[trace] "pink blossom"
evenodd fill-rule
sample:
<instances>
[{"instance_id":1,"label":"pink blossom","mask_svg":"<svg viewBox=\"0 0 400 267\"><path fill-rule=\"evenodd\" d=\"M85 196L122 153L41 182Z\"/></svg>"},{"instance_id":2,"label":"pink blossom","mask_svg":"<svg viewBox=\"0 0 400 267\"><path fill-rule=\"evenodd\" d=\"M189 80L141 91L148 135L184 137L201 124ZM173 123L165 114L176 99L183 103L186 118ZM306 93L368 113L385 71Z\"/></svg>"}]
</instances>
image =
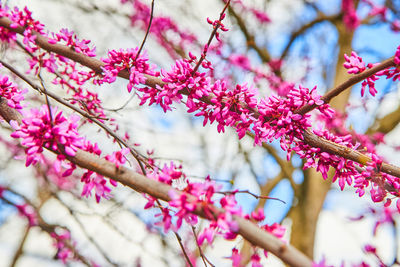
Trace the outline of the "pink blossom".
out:
<instances>
[{"instance_id":1,"label":"pink blossom","mask_svg":"<svg viewBox=\"0 0 400 267\"><path fill-rule=\"evenodd\" d=\"M69 243L71 242L71 238L70 233L68 230L63 230L63 234L56 234L58 233L52 231L51 236L54 240L53 245L56 247L57 251L57 258L59 259L65 264L69 261L70 261L74 259L74 252L64 243Z\"/></svg>"},{"instance_id":2,"label":"pink blossom","mask_svg":"<svg viewBox=\"0 0 400 267\"><path fill-rule=\"evenodd\" d=\"M228 258L232 260L232 266L235 267L242 267L243 265L241 264L242 256L239 252L238 249L234 248L232 250L232 255L229 257Z\"/></svg>"},{"instance_id":3,"label":"pink blossom","mask_svg":"<svg viewBox=\"0 0 400 267\"><path fill-rule=\"evenodd\" d=\"M165 164L164 165L162 169L155 168L150 172L149 172L147 176L152 179L157 180L163 183L171 185L175 179L176 180L183 178L181 179L185 180L185 178L186 178L184 174L181 170L182 166L177 166L172 162L171 161L169 165Z\"/></svg>"},{"instance_id":4,"label":"pink blossom","mask_svg":"<svg viewBox=\"0 0 400 267\"><path fill-rule=\"evenodd\" d=\"M172 58L176 58L177 56L176 48L181 51L185 51L189 50L189 45L193 44L197 40L196 36L186 29L181 29L178 23L174 22L170 17L157 15L154 13L152 23L150 29L150 33L156 40L161 46L165 48ZM146 31L148 26L151 11L148 5L140 0L131 1L133 12L130 16L131 24L135 26L139 26L142 30ZM129 1L121 0L121 3L126 3ZM166 38L171 35L175 38Z\"/></svg>"},{"instance_id":5,"label":"pink blossom","mask_svg":"<svg viewBox=\"0 0 400 267\"><path fill-rule=\"evenodd\" d=\"M348 71L349 74L355 74L363 72L366 69L365 64L362 60L362 58L358 56L356 52L352 51L351 55L350 57L345 54L344 55L346 62L343 64L346 69L350 69Z\"/></svg>"},{"instance_id":6,"label":"pink blossom","mask_svg":"<svg viewBox=\"0 0 400 267\"><path fill-rule=\"evenodd\" d=\"M15 205L21 215L26 217L28 219L29 225L30 226L36 226L38 223L38 219L34 209L33 208L33 207L25 203L26 204L19 205Z\"/></svg>"},{"instance_id":7,"label":"pink blossom","mask_svg":"<svg viewBox=\"0 0 400 267\"><path fill-rule=\"evenodd\" d=\"M125 155L126 155L130 152L129 148L124 148L119 151L111 153L113 154L111 155L106 155L105 158L107 160L114 163L116 167L117 168L121 167L120 166L125 164L126 160Z\"/></svg>"},{"instance_id":8,"label":"pink blossom","mask_svg":"<svg viewBox=\"0 0 400 267\"><path fill-rule=\"evenodd\" d=\"M255 16L259 22L263 23L267 23L271 22L271 20L268 15L264 12L254 8L251 8L250 10Z\"/></svg>"},{"instance_id":9,"label":"pink blossom","mask_svg":"<svg viewBox=\"0 0 400 267\"><path fill-rule=\"evenodd\" d=\"M198 220L197 215L192 214L196 208L196 202L192 202L187 194L179 194L174 190L170 190L169 193L171 200L169 201L169 205L176 208L178 210L175 215L177 217L176 228L178 230L181 226L183 221L185 221L191 225L196 225Z\"/></svg>"},{"instance_id":10,"label":"pink blossom","mask_svg":"<svg viewBox=\"0 0 400 267\"><path fill-rule=\"evenodd\" d=\"M277 237L281 239L283 237L286 230L285 227L284 227L277 223L275 223L271 225L266 225L262 227L263 229Z\"/></svg>"},{"instance_id":11,"label":"pink blossom","mask_svg":"<svg viewBox=\"0 0 400 267\"><path fill-rule=\"evenodd\" d=\"M346 26L348 29L353 31L354 30L360 25L360 20L357 15L356 12L354 5L355 5L353 0L342 0L342 1L343 21Z\"/></svg>"},{"instance_id":12,"label":"pink blossom","mask_svg":"<svg viewBox=\"0 0 400 267\"><path fill-rule=\"evenodd\" d=\"M251 68L251 63L249 59L245 55L239 54L231 54L229 57L229 61L233 64L240 67L245 70L250 70Z\"/></svg>"},{"instance_id":13,"label":"pink blossom","mask_svg":"<svg viewBox=\"0 0 400 267\"><path fill-rule=\"evenodd\" d=\"M159 217L160 216L162 217L162 221L161 222L157 222L156 225L162 225L165 233L167 233L172 227L173 229L172 218L172 217L168 208L161 208L161 213L155 215L155 217ZM174 229L175 232L178 229Z\"/></svg>"},{"instance_id":14,"label":"pink blossom","mask_svg":"<svg viewBox=\"0 0 400 267\"><path fill-rule=\"evenodd\" d=\"M21 102L24 98L23 94L27 91L26 90L22 91L17 88L17 86L12 83L7 76L4 76L0 75L0 96L3 98L7 99L7 104L12 108L19 110L23 108Z\"/></svg>"},{"instance_id":15,"label":"pink blossom","mask_svg":"<svg viewBox=\"0 0 400 267\"><path fill-rule=\"evenodd\" d=\"M391 24L390 26L391 30L395 32L399 32L400 30L400 21L398 20L394 20Z\"/></svg>"},{"instance_id":16,"label":"pink blossom","mask_svg":"<svg viewBox=\"0 0 400 267\"><path fill-rule=\"evenodd\" d=\"M52 115L50 118L48 107L44 104L40 110L32 109L29 111L22 111L24 117L20 125L15 122L10 123L16 131L10 135L14 138L21 138L21 144L26 147L26 166L43 161L42 156L43 148L48 148L61 154L65 153L69 156L74 156L77 150L83 147L83 139L77 131L79 117L75 115L71 115L68 119L64 117L61 111L57 113L57 109L52 109Z\"/></svg>"},{"instance_id":17,"label":"pink blossom","mask_svg":"<svg viewBox=\"0 0 400 267\"><path fill-rule=\"evenodd\" d=\"M202 232L198 235L198 244L201 246L203 244L204 240L208 240L207 241L210 245L213 242L216 230L214 224L207 227L205 227Z\"/></svg>"},{"instance_id":18,"label":"pink blossom","mask_svg":"<svg viewBox=\"0 0 400 267\"><path fill-rule=\"evenodd\" d=\"M155 76L159 75L154 71L155 66L147 63L148 59L147 55L145 51L138 55L139 49L137 46L135 49L130 48L125 50L124 49L116 50L109 50L107 58L103 58L102 61L106 64L102 67L103 71L103 76L95 80L96 84L101 84L105 82L110 83L114 82L117 76L121 71L126 70L130 73L128 86L127 87L129 93L132 89L137 87L136 85L145 83L146 79L145 74Z\"/></svg>"},{"instance_id":19,"label":"pink blossom","mask_svg":"<svg viewBox=\"0 0 400 267\"><path fill-rule=\"evenodd\" d=\"M40 34L45 34L44 29L44 25L38 21L32 18L32 13L26 6L23 10L19 10L16 6L13 10L5 9L6 12L1 12L13 22L9 27L16 28L20 26L24 28L23 39L23 43L25 47L29 52L33 53L39 49L35 42L36 37L34 32L38 32ZM2 6L0 6L0 9L4 10Z\"/></svg>"},{"instance_id":20,"label":"pink blossom","mask_svg":"<svg viewBox=\"0 0 400 267\"><path fill-rule=\"evenodd\" d=\"M257 254L253 254L250 259L252 265L250 266L253 267L261 267L263 266L260 261L261 261L261 257Z\"/></svg>"},{"instance_id":21,"label":"pink blossom","mask_svg":"<svg viewBox=\"0 0 400 267\"><path fill-rule=\"evenodd\" d=\"M265 219L264 210L261 208L260 208L256 211L251 212L251 217L255 220L259 222L263 221Z\"/></svg>"},{"instance_id":22,"label":"pink blossom","mask_svg":"<svg viewBox=\"0 0 400 267\"><path fill-rule=\"evenodd\" d=\"M53 44L60 43L68 46L75 50L75 52L80 53L81 53L90 57L92 57L96 56L95 48L91 48L87 45L90 43L90 40L79 40L74 32L67 29L61 29L59 33L55 34L53 32L52 37L49 37L49 43Z\"/></svg>"},{"instance_id":23,"label":"pink blossom","mask_svg":"<svg viewBox=\"0 0 400 267\"><path fill-rule=\"evenodd\" d=\"M95 194L96 202L99 203L102 197L103 198L105 199L109 199L113 196L110 194L111 190L107 185L106 186L107 180L101 175L93 172L89 170L87 170L83 175L80 182L84 182L84 186L81 195L87 197L91 196L91 193L93 189L95 190ZM109 182L114 186L117 186L115 185L117 184Z\"/></svg>"},{"instance_id":24,"label":"pink blossom","mask_svg":"<svg viewBox=\"0 0 400 267\"><path fill-rule=\"evenodd\" d=\"M400 65L400 46L398 46L395 53L394 60L395 64Z\"/></svg>"},{"instance_id":25,"label":"pink blossom","mask_svg":"<svg viewBox=\"0 0 400 267\"><path fill-rule=\"evenodd\" d=\"M320 262L316 263L317 262L313 262L312 267L333 267L335 266L329 265L326 263L326 259L324 257Z\"/></svg>"}]
</instances>

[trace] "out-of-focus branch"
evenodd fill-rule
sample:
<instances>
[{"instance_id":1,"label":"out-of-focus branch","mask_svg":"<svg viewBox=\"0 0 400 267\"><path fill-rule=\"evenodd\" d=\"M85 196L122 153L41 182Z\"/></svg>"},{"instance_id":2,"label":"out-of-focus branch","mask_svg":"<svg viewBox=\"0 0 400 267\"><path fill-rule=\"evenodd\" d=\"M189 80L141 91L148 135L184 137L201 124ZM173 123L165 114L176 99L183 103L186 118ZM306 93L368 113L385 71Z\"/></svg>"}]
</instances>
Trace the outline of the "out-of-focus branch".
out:
<instances>
[{"instance_id":1,"label":"out-of-focus branch","mask_svg":"<svg viewBox=\"0 0 400 267\"><path fill-rule=\"evenodd\" d=\"M13 258L9 266L11 267L15 267L17 262L19 259L23 254L23 248L28 235L31 228L30 226L27 226L24 232L23 236L17 249L14 254Z\"/></svg>"},{"instance_id":2,"label":"out-of-focus branch","mask_svg":"<svg viewBox=\"0 0 400 267\"><path fill-rule=\"evenodd\" d=\"M298 185L295 184L293 180L292 174L294 170L294 168L291 164L291 163L282 159L278 154L275 148L274 148L270 145L266 143L262 143L262 147L276 160L281 169L281 174L284 177L288 178L293 188L295 195L298 190ZM249 131L245 133L247 135L253 138L254 138L254 134ZM265 195L265 192L263 192L262 195ZM266 193L269 194L269 193L270 192ZM269 183L268 181L267 184Z\"/></svg>"},{"instance_id":3,"label":"out-of-focus branch","mask_svg":"<svg viewBox=\"0 0 400 267\"><path fill-rule=\"evenodd\" d=\"M282 181L285 177L282 171L277 175L277 176L272 179L269 179L262 187L261 185L261 190L260 194L263 195L268 196L273 189L278 185L278 183ZM245 241L241 249L240 254L242 255L242 259L241 263L246 266L249 262L251 257L251 252L252 246L249 242ZM263 209L267 200L269 200L265 198L260 198L255 208L253 209L256 211L259 209Z\"/></svg>"},{"instance_id":4,"label":"out-of-focus branch","mask_svg":"<svg viewBox=\"0 0 400 267\"><path fill-rule=\"evenodd\" d=\"M396 110L379 119L377 119L374 123L365 133L369 135L378 132L386 134L393 130L399 123L400 121L400 105L399 105Z\"/></svg>"},{"instance_id":5,"label":"out-of-focus branch","mask_svg":"<svg viewBox=\"0 0 400 267\"><path fill-rule=\"evenodd\" d=\"M335 15L327 16L322 13L320 13L317 18L310 22L301 26L298 30L292 33L290 38L281 55L281 59L287 58L286 57L292 45L295 40L309 29L316 25L317 24L326 21L334 21L339 19L342 17L339 15Z\"/></svg>"},{"instance_id":6,"label":"out-of-focus branch","mask_svg":"<svg viewBox=\"0 0 400 267\"><path fill-rule=\"evenodd\" d=\"M240 29L245 37L247 42L247 46L255 50L264 63L268 62L271 60L271 56L269 55L268 51L259 47L255 42L255 38L249 31L245 23L245 22L239 14L230 6L228 8L229 13L234 17Z\"/></svg>"},{"instance_id":7,"label":"out-of-focus branch","mask_svg":"<svg viewBox=\"0 0 400 267\"><path fill-rule=\"evenodd\" d=\"M83 224L78 218L75 213L75 211L73 210L61 200L58 196L58 195L53 193L52 196L56 199L57 199L60 204L66 208L71 216L74 220L79 226L81 230L89 241L93 244L105 260L112 266L118 266L118 264L117 264L110 259L107 255L107 254L103 249L86 230L85 226Z\"/></svg>"},{"instance_id":8,"label":"out-of-focus branch","mask_svg":"<svg viewBox=\"0 0 400 267\"><path fill-rule=\"evenodd\" d=\"M42 217L40 214L39 209L28 199L23 195L22 195L15 191L9 188L7 188L7 190L20 197L28 204L34 209L35 215L37 219L37 226L41 228L41 230L49 234L50 235L55 232L56 228L60 227L62 226L47 223ZM75 257L80 261L87 266L92 266L92 265L89 260L78 252L75 248L72 243L67 240L62 240L63 244L71 251L73 252L74 256ZM15 207L15 203L14 203L8 199L2 196L0 196L1 199L7 204ZM1 106L4 101L0 101Z\"/></svg>"}]
</instances>

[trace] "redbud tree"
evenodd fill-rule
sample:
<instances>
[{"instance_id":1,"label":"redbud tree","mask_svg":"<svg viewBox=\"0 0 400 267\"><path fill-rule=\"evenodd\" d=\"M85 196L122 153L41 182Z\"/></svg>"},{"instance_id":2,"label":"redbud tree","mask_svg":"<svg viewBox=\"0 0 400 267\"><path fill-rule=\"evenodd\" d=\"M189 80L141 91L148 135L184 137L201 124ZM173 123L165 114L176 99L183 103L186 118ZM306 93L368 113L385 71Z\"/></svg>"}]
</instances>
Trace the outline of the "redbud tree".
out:
<instances>
[{"instance_id":1,"label":"redbud tree","mask_svg":"<svg viewBox=\"0 0 400 267\"><path fill-rule=\"evenodd\" d=\"M0 39L2 43L0 94L2 169L0 192L1 230L14 229L18 234L2 239L7 251L2 258L9 266L53 263L94 266L144 265L199 266L262 266L270 263L274 257L291 266L330 266L329 250L314 256L319 216L329 191L343 191L368 201L368 208L360 204L349 216L355 221L372 218L374 225L370 232L376 235L382 225L388 225L396 231L396 217L400 209L400 168L397 164L396 126L400 120L398 100L396 94L400 68L399 17L400 7L396 1L345 0L339 1L254 1L229 0L167 2L161 1L127 0L102 2L94 1L48 1L17 3L2 1L0 8ZM380 247L368 242L359 248L369 260L342 262L346 266L385 266L398 263L396 245ZM390 257L382 257L381 250L396 250ZM68 27L56 25L67 19Z\"/></svg>"}]
</instances>

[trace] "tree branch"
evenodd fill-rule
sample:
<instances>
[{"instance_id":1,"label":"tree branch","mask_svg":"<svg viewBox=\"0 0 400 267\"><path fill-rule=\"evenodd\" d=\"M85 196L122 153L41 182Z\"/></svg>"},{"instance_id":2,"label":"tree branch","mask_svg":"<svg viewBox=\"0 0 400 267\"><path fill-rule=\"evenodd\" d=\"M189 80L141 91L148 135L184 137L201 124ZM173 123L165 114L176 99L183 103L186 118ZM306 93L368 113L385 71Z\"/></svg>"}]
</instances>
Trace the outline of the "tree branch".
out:
<instances>
[{"instance_id":1,"label":"tree branch","mask_svg":"<svg viewBox=\"0 0 400 267\"><path fill-rule=\"evenodd\" d=\"M95 172L125 185L136 191L146 193L158 199L169 201L171 200L169 193L173 188L165 184L148 178L124 167L117 168L114 164L102 158L79 149L74 157L67 156L68 160L81 167ZM254 245L262 248L274 254L285 262L292 266L312 266L312 261L299 251L271 234L260 229L256 224L234 215L234 219L237 223L239 228L237 233ZM21 123L21 115L15 110L10 108L2 98L0 101L0 115L9 122L13 120ZM208 220L208 216L204 212L203 206L198 205L194 213ZM224 212L224 210L213 206L210 210L214 210L213 215L215 217ZM193 199L192 195L188 195L188 200ZM179 191L176 191L177 194L183 194Z\"/></svg>"},{"instance_id":2,"label":"tree branch","mask_svg":"<svg viewBox=\"0 0 400 267\"><path fill-rule=\"evenodd\" d=\"M309 145L320 148L323 151L346 158L364 165L368 162L372 161L371 158L359 152L327 140L314 134L307 129L303 134L304 141ZM80 63L81 64L90 68L100 74L102 71L103 62L95 58L92 58L74 51L70 47L59 44L50 44L47 38L35 32L36 37L36 42L40 47L50 52L53 52ZM350 86L364 79L367 75L371 75L377 70L371 71L373 68L358 75L354 76L333 90L331 90L325 99L328 101ZM381 171L400 178L400 168L391 164L383 163L382 166ZM24 27L10 28L11 22L7 17L2 17L0 20L0 27L4 27L19 34L23 34L24 30ZM156 85L163 87L165 83L159 78L145 74L146 80L145 85L156 88ZM392 57L377 66L376 68L383 68L385 66L393 66ZM118 75L118 76L129 80L129 73L127 70L123 70ZM211 96L201 98L200 100L211 105ZM254 113L254 117L256 118L260 115L256 109L249 109ZM188 90L184 89L179 92L188 95ZM10 114L5 114L3 115L7 116Z\"/></svg>"}]
</instances>

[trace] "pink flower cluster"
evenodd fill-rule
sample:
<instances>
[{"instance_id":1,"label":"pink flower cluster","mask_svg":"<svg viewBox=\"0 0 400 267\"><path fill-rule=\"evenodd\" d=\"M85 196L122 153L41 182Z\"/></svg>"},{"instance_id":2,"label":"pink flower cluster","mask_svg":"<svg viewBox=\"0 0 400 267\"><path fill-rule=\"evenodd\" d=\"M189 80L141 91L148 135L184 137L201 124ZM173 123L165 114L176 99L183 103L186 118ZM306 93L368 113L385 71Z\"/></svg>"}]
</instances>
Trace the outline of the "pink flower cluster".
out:
<instances>
[{"instance_id":1,"label":"pink flower cluster","mask_svg":"<svg viewBox=\"0 0 400 267\"><path fill-rule=\"evenodd\" d=\"M26 204L16 205L15 206L20 214L28 219L29 225L30 226L36 226L38 223L38 219L34 209L29 205L25 203Z\"/></svg>"},{"instance_id":2,"label":"pink flower cluster","mask_svg":"<svg viewBox=\"0 0 400 267\"><path fill-rule=\"evenodd\" d=\"M72 103L79 103L82 109L96 116L105 117L101 104L96 93L90 92L82 88L83 84L93 77L94 73L81 70L77 67L77 63L62 56L42 51L35 43L37 33L49 38L48 42L51 44L60 43L71 47L75 52L84 54L91 57L95 56L95 48L89 47L90 40L79 40L73 32L65 29L56 34L52 33L46 33L44 30L44 25L32 18L32 13L25 7L22 11L16 7L12 10L6 7L0 6L0 15L8 18L13 22L10 27L25 27L23 43L24 47L33 55L28 60L31 69L37 74L42 67L51 73L59 73L54 79L53 83L65 86L74 92ZM0 39L9 41L17 39L14 33L4 28L0 28Z\"/></svg>"},{"instance_id":3,"label":"pink flower cluster","mask_svg":"<svg viewBox=\"0 0 400 267\"><path fill-rule=\"evenodd\" d=\"M14 138L21 138L21 144L26 147L26 166L33 165L39 162L43 164L46 160L43 154L43 148L47 148L56 152L58 155L53 165L56 172L61 173L61 165L65 170L62 174L63 177L70 176L76 168L74 164L66 160L68 156L74 156L77 150L81 149L100 156L101 152L97 146L92 144L79 135L77 130L79 117L73 114L69 118L65 118L60 110L58 113L56 109L52 109L52 116L49 116L48 107L43 105L40 110L34 109L28 111L22 110L24 117L20 126L15 122L11 123L15 130L11 135ZM83 174L81 180L84 184L82 196L90 196L94 188L96 200L98 203L102 197L107 199L111 196L110 193L111 189L106 185L107 181L104 177L89 170ZM116 164L116 168L122 165L126 162L124 156L127 152L126 148L119 152L115 152L111 155L106 156L106 159ZM115 181L109 180L112 186L117 186Z\"/></svg>"},{"instance_id":4,"label":"pink flower cluster","mask_svg":"<svg viewBox=\"0 0 400 267\"><path fill-rule=\"evenodd\" d=\"M212 245L216 235L221 235L224 239L231 240L236 238L238 229L234 216L244 217L243 218L261 223L265 219L265 215L261 209L248 215L243 214L242 210L235 199L236 191L228 193L223 193L223 197L216 197L222 187L207 177L203 183L191 182L187 179L185 174L181 171L180 167L171 162L169 165L164 165L163 169L156 169L152 172L148 174L149 177L170 185L177 181L181 180L181 184L186 184L182 191L171 190L169 193L171 199L168 207L163 207L155 204L157 199L148 195L145 195L148 201L144 209L157 207L162 210L155 216L162 218L156 225L162 226L165 232L171 229L175 231L179 230L184 222L195 226L198 222L198 218L195 213L201 211L209 221L208 225L202 229L197 238L198 245L202 245L206 241ZM281 225L275 223L274 225L261 224L261 228L279 238L282 238L285 230ZM257 255L252 258L253 263L259 262L261 258ZM223 208L223 213L218 207ZM236 257L240 257L239 253ZM263 252L267 255L266 251Z\"/></svg>"},{"instance_id":5,"label":"pink flower cluster","mask_svg":"<svg viewBox=\"0 0 400 267\"><path fill-rule=\"evenodd\" d=\"M379 78L381 76L386 76L387 79L392 79L394 82L400 78L400 70L396 67L394 68L388 68L378 72L370 76L363 81L361 85L361 96L364 96L365 88L368 86L370 94L375 97L377 91L375 87L375 83ZM373 64L369 63L366 67L361 57L358 56L356 52L352 51L351 56L344 55L346 61L344 64L344 68L349 69L348 73L353 74L357 74L363 72L367 68L372 68L380 64L378 63ZM400 45L396 50L395 56L394 57L394 61L396 64L400 64Z\"/></svg>"},{"instance_id":6,"label":"pink flower cluster","mask_svg":"<svg viewBox=\"0 0 400 267\"><path fill-rule=\"evenodd\" d=\"M44 29L44 25L38 21L32 18L32 12L26 7L22 10L20 10L16 7L12 10L9 9L0 5L1 15L8 18L12 21L11 28L23 27L25 29L23 35L24 35L23 42L27 50L32 53L39 49L35 42L36 37L35 33L45 34ZM15 34L8 31L2 31L2 38L9 40L15 40ZM8 37L6 36L7 32L10 33Z\"/></svg>"},{"instance_id":7,"label":"pink flower cluster","mask_svg":"<svg viewBox=\"0 0 400 267\"><path fill-rule=\"evenodd\" d=\"M146 175L150 178L161 182L169 185L173 185L173 182L178 180L181 179L183 183L187 182L185 174L182 171L182 166L178 166L176 165L172 162L171 161L169 165L165 164L164 164L163 168L156 168L152 170Z\"/></svg>"},{"instance_id":8,"label":"pink flower cluster","mask_svg":"<svg viewBox=\"0 0 400 267\"><path fill-rule=\"evenodd\" d=\"M119 151L113 152L112 155L106 155L105 158L107 160L114 163L116 167L117 168L118 168L126 163L126 159L125 154L126 156L129 152L129 148L124 148Z\"/></svg>"},{"instance_id":9,"label":"pink flower cluster","mask_svg":"<svg viewBox=\"0 0 400 267\"><path fill-rule=\"evenodd\" d=\"M345 61L346 61L343 65L348 71L349 74L357 74L362 72L366 69L365 64L360 56L359 57L355 51L352 51L351 56L349 56L346 54L344 54Z\"/></svg>"},{"instance_id":10,"label":"pink flower cluster","mask_svg":"<svg viewBox=\"0 0 400 267\"><path fill-rule=\"evenodd\" d=\"M275 223L271 225L266 224L260 227L263 229L279 238L282 238L285 232L285 228L280 225L281 224ZM232 266L241 267L245 267L242 263L242 256L239 251L235 248L233 248L232 251L232 255L228 258L232 260ZM260 254L259 255L256 247L253 247L253 253L250 259L251 265L253 267L262 267ZM266 218L262 209L260 209L256 212L252 212L250 216L246 214L246 218L249 219L255 220L256 222L260 223ZM264 250L263 252L264 252L265 257L268 257L268 252Z\"/></svg>"},{"instance_id":11,"label":"pink flower cluster","mask_svg":"<svg viewBox=\"0 0 400 267\"><path fill-rule=\"evenodd\" d=\"M251 13L258 21L258 22L262 24L266 24L271 22L271 20L267 14L265 12L260 10L256 8L250 7L246 4L242 4L244 3L240 0L237 0L233 2L238 5L240 11L241 10L246 11Z\"/></svg>"},{"instance_id":12,"label":"pink flower cluster","mask_svg":"<svg viewBox=\"0 0 400 267\"><path fill-rule=\"evenodd\" d=\"M395 64L400 65L400 46L398 46L395 53L394 58L394 60Z\"/></svg>"},{"instance_id":13,"label":"pink flower cluster","mask_svg":"<svg viewBox=\"0 0 400 267\"><path fill-rule=\"evenodd\" d=\"M135 49L129 49L112 50L108 52L108 57L101 60L106 64L102 67L103 71L103 76L100 78L95 80L95 84L101 84L104 82L111 83L115 81L117 76L121 71L126 70L130 72L128 87L127 85L128 92L131 92L132 88L136 88L135 86L139 84L144 84L146 80L145 74L154 76L158 76L158 73L154 71L156 65L151 65L147 63L148 59L147 55L145 51L141 54L138 55L139 49L137 46Z\"/></svg>"},{"instance_id":14,"label":"pink flower cluster","mask_svg":"<svg viewBox=\"0 0 400 267\"><path fill-rule=\"evenodd\" d=\"M4 76L0 75L0 97L3 98L7 99L7 104L12 108L19 110L23 108L21 104L21 102L24 98L23 94L27 91L22 91L17 88L9 79L7 76Z\"/></svg>"},{"instance_id":15,"label":"pink flower cluster","mask_svg":"<svg viewBox=\"0 0 400 267\"><path fill-rule=\"evenodd\" d=\"M218 26L218 29L224 32L228 31L228 30L222 22L222 21L226 16L226 14L225 13L221 13L219 19L213 21L209 18L207 18L207 22L211 25L212 25L215 30ZM215 31L215 36L218 41L221 42L220 35L218 31ZM204 48L204 53L203 51L204 55L208 49L208 48L207 44Z\"/></svg>"},{"instance_id":16,"label":"pink flower cluster","mask_svg":"<svg viewBox=\"0 0 400 267\"><path fill-rule=\"evenodd\" d=\"M353 0L342 0L342 10L344 14L343 15L343 22L349 30L355 30L360 24L360 20L357 15L356 13L355 4Z\"/></svg>"},{"instance_id":17,"label":"pink flower cluster","mask_svg":"<svg viewBox=\"0 0 400 267\"><path fill-rule=\"evenodd\" d=\"M194 68L191 64L192 60L182 59L177 61L170 72L161 69L162 81L166 83L163 87L157 86L157 89L149 88L138 88L138 91L142 92L141 99L141 106L149 100L149 105L154 103L158 104L163 108L164 112L171 109L170 105L174 102L178 102L183 98L180 91L188 88L191 96L200 98L205 95L208 95L209 78L206 77L205 73L198 73L200 72L193 73ZM192 101L188 100L187 106L192 105Z\"/></svg>"},{"instance_id":18,"label":"pink flower cluster","mask_svg":"<svg viewBox=\"0 0 400 267\"><path fill-rule=\"evenodd\" d=\"M15 121L11 123L15 131L10 135L14 138L22 138L21 144L26 147L26 153L27 157L26 162L26 166L40 162L42 162L42 156L43 148L47 148L51 150L56 151L60 154L64 153L69 156L74 156L77 150L83 147L83 139L77 131L79 117L75 115L71 115L68 119L64 117L61 111L57 112L55 108L51 110L51 117L47 106L43 105L40 109L32 109L29 111L22 111L24 117L20 126Z\"/></svg>"},{"instance_id":19,"label":"pink flower cluster","mask_svg":"<svg viewBox=\"0 0 400 267\"><path fill-rule=\"evenodd\" d=\"M107 185L107 180L102 175L92 172L94 171L87 170L82 176L81 180L84 184L83 189L81 195L87 197L91 196L92 191L94 188L96 201L98 204L102 198L106 199L110 199L112 195L110 194L111 190ZM111 185L116 186L117 184L116 182L110 179L109 181Z\"/></svg>"},{"instance_id":20,"label":"pink flower cluster","mask_svg":"<svg viewBox=\"0 0 400 267\"><path fill-rule=\"evenodd\" d=\"M365 64L362 59L362 58L358 56L356 52L352 51L351 56L344 55L346 61L344 64L344 68L349 69L348 72L350 74L357 74L363 72L366 68ZM379 79L377 76L378 74L376 75L372 75L362 82L361 92L361 96L364 96L364 93L367 85L369 87L369 91L372 96L376 95L377 91L375 87L375 81ZM366 66L369 68L373 67L374 65L370 63Z\"/></svg>"},{"instance_id":21,"label":"pink flower cluster","mask_svg":"<svg viewBox=\"0 0 400 267\"><path fill-rule=\"evenodd\" d=\"M255 143L260 145L263 142L271 141L275 139L280 139L281 148L288 152L287 154L288 159L292 150L291 145L294 141L303 139L302 135L306 128L311 127L310 114L301 115L296 113L297 110L305 105L311 105L316 104L319 111L327 117L332 117L333 111L330 107L321 100L321 96L316 91L316 87L310 90L301 86L294 88L288 93L288 98L278 98L274 96L261 100L261 101L257 107L260 114L259 118L254 123L253 130L255 134ZM294 151L298 151L293 148Z\"/></svg>"},{"instance_id":22,"label":"pink flower cluster","mask_svg":"<svg viewBox=\"0 0 400 267\"><path fill-rule=\"evenodd\" d=\"M91 196L92 192L94 188L96 202L100 202L101 198L108 199L112 197L110 188L107 184L107 180L108 180L111 185L116 187L118 183L111 179L106 179L105 177L99 174L89 170L88 170L82 175L81 180L84 184L83 189L81 195L87 197ZM128 152L128 149L123 149L120 151L114 152L110 155L106 155L105 159L115 164L115 166L117 169L121 166L126 162L125 156ZM84 146L84 150L95 155L100 156L102 151L98 148L97 144L93 144L88 141L85 141Z\"/></svg>"},{"instance_id":23,"label":"pink flower cluster","mask_svg":"<svg viewBox=\"0 0 400 267\"><path fill-rule=\"evenodd\" d=\"M60 43L68 46L74 49L76 51L75 52L83 54L92 57L96 56L95 47L91 48L87 45L92 41L83 39L84 40L79 40L74 32L67 29L61 29L60 32L55 34L53 32L51 38L49 35L49 43L52 44Z\"/></svg>"},{"instance_id":24,"label":"pink flower cluster","mask_svg":"<svg viewBox=\"0 0 400 267\"><path fill-rule=\"evenodd\" d=\"M53 246L57 249L57 258L59 259L65 264L69 261L73 260L75 256L73 251L71 249L66 243L71 243L71 236L69 231L64 229L62 234L57 234L56 232L52 232L50 235L54 240Z\"/></svg>"},{"instance_id":25,"label":"pink flower cluster","mask_svg":"<svg viewBox=\"0 0 400 267\"><path fill-rule=\"evenodd\" d=\"M308 145L303 140L303 133L311 124L309 114L301 115L296 113L298 109L306 105L316 104L318 109L325 118L331 119L334 111L321 100L314 87L310 90L301 86L294 88L288 93L287 98L280 98L273 96L262 99L259 103L252 89L245 85L238 85L232 90L228 89L225 82L218 80L212 83L210 78L204 73L194 72L193 64L195 57L191 55L191 59L178 60L169 73L161 69L162 78L165 83L164 87L139 89L142 93L142 104L150 98L150 104L156 103L161 105L165 111L171 109L170 105L183 99L181 92L187 92L188 96L186 103L189 112L196 112L195 116L204 116L204 126L208 121L212 124L215 120L218 124L218 131L224 131L224 126L232 126L236 129L240 138L250 129L255 133L255 144L280 139L281 147L287 152L288 160L292 151L298 153L301 158L307 158L304 168L316 167L326 179L328 170L332 166L336 171L333 181L337 180L342 191L346 184L355 186L361 192L367 186L371 185L372 198L375 202L382 201L385 197L388 190L383 190L384 186L376 186L377 179L371 184L366 173L359 173L357 169L359 165L336 155L333 155ZM353 145L352 135L337 136L325 130L313 130L316 135L351 149L357 149L358 145ZM353 72L363 71L365 67L361 59L354 52L351 57L346 57L348 67ZM384 175L383 181L393 184L398 181L391 176ZM371 83L377 78L371 77L367 79L367 83ZM386 74L387 70L377 73L377 76ZM370 90L373 95L372 84Z\"/></svg>"},{"instance_id":26,"label":"pink flower cluster","mask_svg":"<svg viewBox=\"0 0 400 267\"><path fill-rule=\"evenodd\" d=\"M375 154L370 152L370 157L372 158L372 162L368 162L364 170L360 173L355 176L355 183L354 187L357 188L357 192L361 197L365 192L365 188L371 184L370 194L371 198L374 202L380 202L386 200L385 206L389 206L393 200L391 198L386 196L390 193L390 194L398 197L400 194L400 178L389 175L385 173L381 173L380 170L383 160ZM400 199L397 199L396 202L397 207L400 212Z\"/></svg>"},{"instance_id":27,"label":"pink flower cluster","mask_svg":"<svg viewBox=\"0 0 400 267\"><path fill-rule=\"evenodd\" d=\"M17 34L14 32L6 28L2 27L0 27L0 40L10 44L12 44L16 41L17 37ZM10 15L10 11L8 7L0 4L0 17L9 17Z\"/></svg>"}]
</instances>

